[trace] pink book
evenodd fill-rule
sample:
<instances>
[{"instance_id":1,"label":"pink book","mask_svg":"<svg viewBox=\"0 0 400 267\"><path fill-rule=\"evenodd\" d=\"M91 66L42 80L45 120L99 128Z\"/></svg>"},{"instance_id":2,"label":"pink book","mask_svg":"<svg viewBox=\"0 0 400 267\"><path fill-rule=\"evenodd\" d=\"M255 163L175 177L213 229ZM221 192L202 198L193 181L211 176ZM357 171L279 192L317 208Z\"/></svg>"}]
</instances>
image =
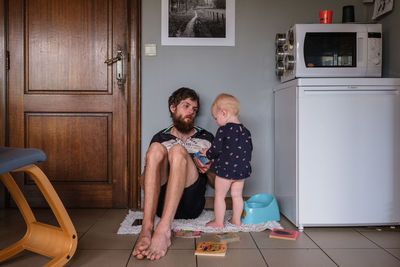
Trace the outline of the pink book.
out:
<instances>
[{"instance_id":1,"label":"pink book","mask_svg":"<svg viewBox=\"0 0 400 267\"><path fill-rule=\"evenodd\" d=\"M288 240L296 240L298 237L299 233L298 231L294 231L281 229L274 228L271 232L269 237L272 238Z\"/></svg>"}]
</instances>

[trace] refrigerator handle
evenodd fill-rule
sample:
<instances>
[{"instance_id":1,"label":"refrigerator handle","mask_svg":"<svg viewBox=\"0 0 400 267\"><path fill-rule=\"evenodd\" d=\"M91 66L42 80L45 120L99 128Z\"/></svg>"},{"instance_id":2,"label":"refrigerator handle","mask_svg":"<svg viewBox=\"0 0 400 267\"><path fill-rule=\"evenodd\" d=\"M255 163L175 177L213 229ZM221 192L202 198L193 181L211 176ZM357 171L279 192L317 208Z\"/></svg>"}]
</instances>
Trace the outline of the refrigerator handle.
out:
<instances>
[{"instance_id":1,"label":"refrigerator handle","mask_svg":"<svg viewBox=\"0 0 400 267\"><path fill-rule=\"evenodd\" d=\"M338 89L334 89L332 90L304 90L303 93L304 96L309 95L361 95L400 95L400 89L396 90L347 90L343 89L339 90Z\"/></svg>"}]
</instances>

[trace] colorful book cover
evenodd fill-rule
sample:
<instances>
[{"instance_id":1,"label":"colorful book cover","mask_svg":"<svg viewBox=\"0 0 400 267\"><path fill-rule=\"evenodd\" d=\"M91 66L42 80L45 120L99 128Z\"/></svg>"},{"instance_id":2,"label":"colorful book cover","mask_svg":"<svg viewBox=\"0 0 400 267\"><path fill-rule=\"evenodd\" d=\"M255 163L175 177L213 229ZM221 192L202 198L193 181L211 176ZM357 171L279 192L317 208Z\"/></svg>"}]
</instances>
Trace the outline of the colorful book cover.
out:
<instances>
[{"instance_id":1,"label":"colorful book cover","mask_svg":"<svg viewBox=\"0 0 400 267\"><path fill-rule=\"evenodd\" d=\"M223 242L200 242L197 247L195 253L195 255L216 256L225 256L227 247L227 243Z\"/></svg>"},{"instance_id":2,"label":"colorful book cover","mask_svg":"<svg viewBox=\"0 0 400 267\"><path fill-rule=\"evenodd\" d=\"M187 238L197 238L201 236L200 231L186 230L174 230L174 236L178 237Z\"/></svg>"},{"instance_id":3,"label":"colorful book cover","mask_svg":"<svg viewBox=\"0 0 400 267\"><path fill-rule=\"evenodd\" d=\"M287 230L274 228L271 232L269 237L272 238L288 240L295 240L298 238L299 232L297 231Z\"/></svg>"},{"instance_id":4,"label":"colorful book cover","mask_svg":"<svg viewBox=\"0 0 400 267\"><path fill-rule=\"evenodd\" d=\"M229 243L237 241L240 241L240 237L236 234L231 232L226 232L228 233L220 233L215 236L220 240L218 241Z\"/></svg>"}]
</instances>

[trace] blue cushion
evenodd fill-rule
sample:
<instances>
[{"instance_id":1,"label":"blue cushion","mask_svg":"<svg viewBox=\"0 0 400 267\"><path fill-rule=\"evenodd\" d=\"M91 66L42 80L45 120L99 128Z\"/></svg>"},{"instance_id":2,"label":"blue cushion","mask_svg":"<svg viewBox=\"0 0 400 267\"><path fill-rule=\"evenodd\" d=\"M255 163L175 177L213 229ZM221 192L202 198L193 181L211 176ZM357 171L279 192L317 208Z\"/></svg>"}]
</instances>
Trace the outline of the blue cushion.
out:
<instances>
[{"instance_id":1,"label":"blue cushion","mask_svg":"<svg viewBox=\"0 0 400 267\"><path fill-rule=\"evenodd\" d=\"M12 148L14 147L0 147L0 175L16 169L23 167L27 165L46 160L46 155L42 150L36 149Z\"/></svg>"}]
</instances>

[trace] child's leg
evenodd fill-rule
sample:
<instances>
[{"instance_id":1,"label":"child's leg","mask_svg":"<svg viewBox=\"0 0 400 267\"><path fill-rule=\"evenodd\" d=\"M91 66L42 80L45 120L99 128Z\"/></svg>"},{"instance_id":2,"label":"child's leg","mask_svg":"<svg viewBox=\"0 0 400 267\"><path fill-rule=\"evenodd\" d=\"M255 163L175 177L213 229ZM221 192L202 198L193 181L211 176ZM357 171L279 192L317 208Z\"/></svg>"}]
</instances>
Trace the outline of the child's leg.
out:
<instances>
[{"instance_id":1,"label":"child's leg","mask_svg":"<svg viewBox=\"0 0 400 267\"><path fill-rule=\"evenodd\" d=\"M244 179L240 180L236 180L232 181L231 188L231 193L233 209L233 213L232 218L228 221L231 223L235 225L240 226L241 224L241 216L243 209L243 202L242 193L244 185Z\"/></svg>"},{"instance_id":2,"label":"child's leg","mask_svg":"<svg viewBox=\"0 0 400 267\"><path fill-rule=\"evenodd\" d=\"M214 203L214 213L215 217L214 221L210 221L205 225L208 226L218 228L223 228L224 226L223 222L226 208L225 199L227 193L231 185L231 180L222 178L217 176L216 175L215 182Z\"/></svg>"}]
</instances>

